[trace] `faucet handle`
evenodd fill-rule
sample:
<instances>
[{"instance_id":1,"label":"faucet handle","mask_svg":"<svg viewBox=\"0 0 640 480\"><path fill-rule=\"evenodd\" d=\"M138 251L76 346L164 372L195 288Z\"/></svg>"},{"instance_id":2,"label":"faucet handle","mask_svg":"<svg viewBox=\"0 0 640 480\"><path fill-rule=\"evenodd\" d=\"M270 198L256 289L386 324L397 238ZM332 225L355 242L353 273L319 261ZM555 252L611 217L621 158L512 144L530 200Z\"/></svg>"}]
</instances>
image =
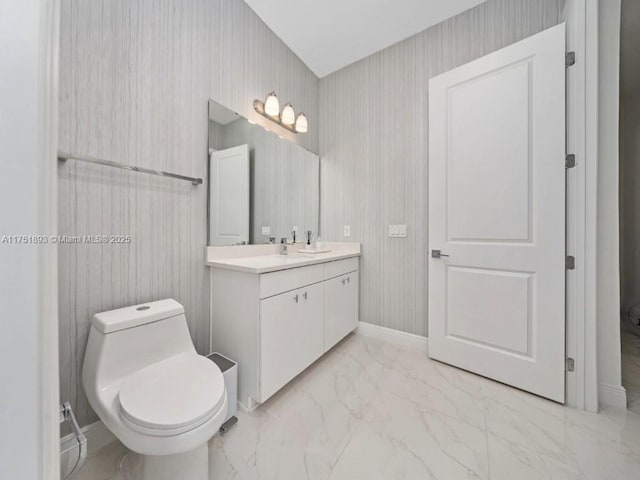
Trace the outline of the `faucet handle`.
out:
<instances>
[{"instance_id":1,"label":"faucet handle","mask_svg":"<svg viewBox=\"0 0 640 480\"><path fill-rule=\"evenodd\" d=\"M286 237L282 237L280 243L286 245L288 244L288 238Z\"/></svg>"}]
</instances>

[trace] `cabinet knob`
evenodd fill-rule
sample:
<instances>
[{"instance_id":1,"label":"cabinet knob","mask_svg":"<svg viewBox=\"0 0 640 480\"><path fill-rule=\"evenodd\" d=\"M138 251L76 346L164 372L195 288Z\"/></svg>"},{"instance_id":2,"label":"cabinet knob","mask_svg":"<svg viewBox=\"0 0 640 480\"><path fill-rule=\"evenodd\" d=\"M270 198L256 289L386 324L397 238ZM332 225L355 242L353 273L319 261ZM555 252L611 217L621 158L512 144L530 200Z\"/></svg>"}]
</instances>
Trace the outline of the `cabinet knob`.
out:
<instances>
[{"instance_id":1,"label":"cabinet knob","mask_svg":"<svg viewBox=\"0 0 640 480\"><path fill-rule=\"evenodd\" d=\"M298 303L299 299L299 295L297 293L293 298L296 303Z\"/></svg>"},{"instance_id":2,"label":"cabinet knob","mask_svg":"<svg viewBox=\"0 0 640 480\"><path fill-rule=\"evenodd\" d=\"M306 300L308 297L308 293L305 291L303 294L303 298Z\"/></svg>"}]
</instances>

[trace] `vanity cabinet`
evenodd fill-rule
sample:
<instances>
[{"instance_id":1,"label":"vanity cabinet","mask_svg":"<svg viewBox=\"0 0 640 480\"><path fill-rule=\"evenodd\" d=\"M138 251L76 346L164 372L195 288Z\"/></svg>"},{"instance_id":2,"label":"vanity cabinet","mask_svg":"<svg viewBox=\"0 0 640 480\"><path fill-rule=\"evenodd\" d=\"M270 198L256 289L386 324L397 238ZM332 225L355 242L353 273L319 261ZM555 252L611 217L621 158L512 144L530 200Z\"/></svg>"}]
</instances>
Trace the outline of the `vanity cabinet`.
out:
<instances>
[{"instance_id":1,"label":"vanity cabinet","mask_svg":"<svg viewBox=\"0 0 640 480\"><path fill-rule=\"evenodd\" d=\"M358 326L358 270L359 258L352 257L313 265L284 269L267 273L258 273L213 267L211 271L211 344L213 350L236 361L238 365L238 401L249 411L269 398Z\"/></svg>"}]
</instances>

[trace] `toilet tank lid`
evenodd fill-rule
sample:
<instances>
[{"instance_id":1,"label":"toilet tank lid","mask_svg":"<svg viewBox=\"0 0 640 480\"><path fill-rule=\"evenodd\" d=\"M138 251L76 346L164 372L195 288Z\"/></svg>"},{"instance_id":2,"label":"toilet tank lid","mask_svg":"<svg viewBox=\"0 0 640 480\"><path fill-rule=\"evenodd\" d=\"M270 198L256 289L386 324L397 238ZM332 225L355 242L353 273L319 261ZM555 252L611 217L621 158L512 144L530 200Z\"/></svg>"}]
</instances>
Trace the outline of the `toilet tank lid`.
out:
<instances>
[{"instance_id":1,"label":"toilet tank lid","mask_svg":"<svg viewBox=\"0 0 640 480\"><path fill-rule=\"evenodd\" d=\"M141 304L95 314L92 321L93 326L103 333L110 333L150 323L183 314L184 314L184 307L174 299L165 299L163 300Z\"/></svg>"}]
</instances>

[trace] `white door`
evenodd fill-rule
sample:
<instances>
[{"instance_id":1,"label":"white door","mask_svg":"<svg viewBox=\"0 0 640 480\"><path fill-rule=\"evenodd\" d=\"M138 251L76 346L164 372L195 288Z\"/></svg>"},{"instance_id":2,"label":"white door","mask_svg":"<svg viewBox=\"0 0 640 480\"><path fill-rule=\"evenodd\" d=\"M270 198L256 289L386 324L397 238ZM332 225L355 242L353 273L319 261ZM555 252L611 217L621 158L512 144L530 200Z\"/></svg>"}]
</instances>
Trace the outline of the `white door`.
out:
<instances>
[{"instance_id":1,"label":"white door","mask_svg":"<svg viewBox=\"0 0 640 480\"><path fill-rule=\"evenodd\" d=\"M565 27L560 25L429 80L429 307L429 354L432 358L560 402L564 402L565 296Z\"/></svg>"},{"instance_id":2,"label":"white door","mask_svg":"<svg viewBox=\"0 0 640 480\"><path fill-rule=\"evenodd\" d=\"M209 245L229 245L249 243L250 174L249 150L248 145L241 145L236 147L218 151L213 151L210 156L210 177L209 186L210 190L209 201L210 220Z\"/></svg>"}]
</instances>

